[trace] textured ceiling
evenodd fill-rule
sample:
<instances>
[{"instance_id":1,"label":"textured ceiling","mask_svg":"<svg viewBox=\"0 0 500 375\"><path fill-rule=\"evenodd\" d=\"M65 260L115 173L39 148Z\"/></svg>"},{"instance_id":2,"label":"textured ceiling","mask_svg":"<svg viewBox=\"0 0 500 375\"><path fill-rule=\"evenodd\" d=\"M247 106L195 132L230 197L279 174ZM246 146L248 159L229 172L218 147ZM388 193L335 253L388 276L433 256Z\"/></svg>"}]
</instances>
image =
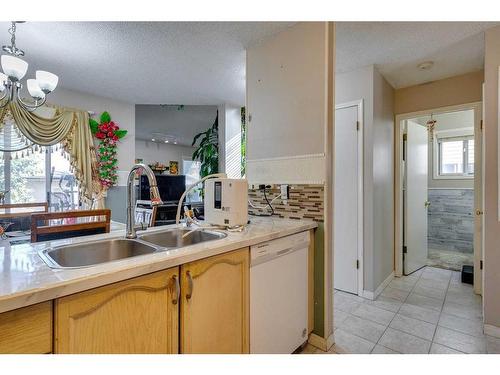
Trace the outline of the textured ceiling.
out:
<instances>
[{"instance_id":1,"label":"textured ceiling","mask_svg":"<svg viewBox=\"0 0 500 375\"><path fill-rule=\"evenodd\" d=\"M137 104L199 104L212 105L227 102L243 105L245 101L245 48L292 25L285 22L28 22L18 27L17 45L26 51L25 59L30 63L30 76L38 68L59 74L62 87ZM374 64L393 86L399 88L478 70L483 67L484 54L483 31L497 23L473 22L337 22L337 72L343 72ZM0 45L9 42L8 23L0 21ZM421 61L434 60L435 66L429 71L420 71L416 67Z\"/></svg>"},{"instance_id":2,"label":"textured ceiling","mask_svg":"<svg viewBox=\"0 0 500 375\"><path fill-rule=\"evenodd\" d=\"M283 30L293 24L280 22L28 22L17 26L17 45L26 52L25 60L29 62L31 74L37 69L48 70L60 76L60 85L66 88L117 99L136 104L217 104L228 102L243 105L245 101L245 48L268 36ZM0 22L0 45L7 44L11 38L8 33L9 23Z\"/></svg>"},{"instance_id":3,"label":"textured ceiling","mask_svg":"<svg viewBox=\"0 0 500 375\"><path fill-rule=\"evenodd\" d=\"M336 24L336 72L345 72L369 65L374 64L390 83L396 88L404 87L431 81L482 69L484 64L484 30L499 23L479 22L341 22ZM418 64L431 59L435 64L428 72L417 69Z\"/></svg>"}]
</instances>

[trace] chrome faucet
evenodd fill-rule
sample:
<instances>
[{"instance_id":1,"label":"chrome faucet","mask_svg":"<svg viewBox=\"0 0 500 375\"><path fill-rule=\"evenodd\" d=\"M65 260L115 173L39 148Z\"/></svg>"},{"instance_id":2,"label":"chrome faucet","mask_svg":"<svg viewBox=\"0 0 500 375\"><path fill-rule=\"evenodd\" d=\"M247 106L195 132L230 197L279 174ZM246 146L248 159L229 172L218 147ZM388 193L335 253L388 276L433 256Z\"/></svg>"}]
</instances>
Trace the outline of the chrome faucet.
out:
<instances>
[{"instance_id":1,"label":"chrome faucet","mask_svg":"<svg viewBox=\"0 0 500 375\"><path fill-rule=\"evenodd\" d=\"M150 187L150 197L152 206L156 206L163 203L162 202L157 185L156 177L150 167L144 164L139 163L134 165L128 175L127 188L127 211L126 234L126 238L131 239L137 238L136 229L145 229L142 225L136 226L135 224L134 205L135 201L134 186L134 179L137 170L142 169L145 173L148 179Z\"/></svg>"}]
</instances>

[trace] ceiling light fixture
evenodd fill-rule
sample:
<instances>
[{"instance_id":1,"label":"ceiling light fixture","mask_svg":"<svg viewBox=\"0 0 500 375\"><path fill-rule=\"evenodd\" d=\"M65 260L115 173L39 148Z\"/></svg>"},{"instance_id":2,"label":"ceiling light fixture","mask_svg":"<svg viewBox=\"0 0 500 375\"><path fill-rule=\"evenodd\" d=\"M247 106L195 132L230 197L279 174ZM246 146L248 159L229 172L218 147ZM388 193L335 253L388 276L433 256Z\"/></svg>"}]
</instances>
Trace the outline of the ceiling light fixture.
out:
<instances>
[{"instance_id":1,"label":"ceiling light fixture","mask_svg":"<svg viewBox=\"0 0 500 375\"><path fill-rule=\"evenodd\" d=\"M422 71L429 70L433 67L434 63L433 61L426 61L417 65L417 68Z\"/></svg>"},{"instance_id":2,"label":"ceiling light fixture","mask_svg":"<svg viewBox=\"0 0 500 375\"><path fill-rule=\"evenodd\" d=\"M176 144L178 143L178 137L171 135L162 133L158 133L154 132L156 133L152 133L152 139L151 137L152 142L156 142L160 143L169 144L171 143Z\"/></svg>"},{"instance_id":3,"label":"ceiling light fixture","mask_svg":"<svg viewBox=\"0 0 500 375\"><path fill-rule=\"evenodd\" d=\"M21 97L20 93L23 87L21 81L24 77L28 69L28 63L17 56L24 56L25 52L16 46L16 24L23 22L21 21L12 21L11 27L8 31L11 35L11 45L5 45L1 48L8 53L1 56L0 61L3 72L0 72L0 108L6 107L11 102L16 101L24 110L32 111L46 103L46 96L54 90L58 83L58 76L49 72L38 70L35 74L35 79L28 79L26 82L27 89L33 100L32 102L25 102Z\"/></svg>"}]
</instances>

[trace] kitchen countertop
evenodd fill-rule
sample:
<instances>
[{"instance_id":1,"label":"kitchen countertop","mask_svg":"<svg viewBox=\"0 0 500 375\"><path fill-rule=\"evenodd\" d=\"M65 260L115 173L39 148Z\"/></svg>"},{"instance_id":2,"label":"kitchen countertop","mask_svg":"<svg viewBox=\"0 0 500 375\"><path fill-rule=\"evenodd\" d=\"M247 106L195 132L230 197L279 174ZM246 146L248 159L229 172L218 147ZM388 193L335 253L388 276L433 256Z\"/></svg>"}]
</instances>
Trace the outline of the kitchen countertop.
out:
<instances>
[{"instance_id":1,"label":"kitchen countertop","mask_svg":"<svg viewBox=\"0 0 500 375\"><path fill-rule=\"evenodd\" d=\"M251 223L241 232L229 232L226 238L201 243L181 248L168 250L78 269L52 269L39 257L38 252L51 247L114 238L124 237L125 231L119 230L112 233L31 244L10 245L7 241L0 241L0 313L22 307L72 294L97 287L180 265L189 262L227 252L318 227L314 221L304 220L291 220L276 218L251 217ZM176 227L174 225L147 229L146 233L159 232Z\"/></svg>"}]
</instances>

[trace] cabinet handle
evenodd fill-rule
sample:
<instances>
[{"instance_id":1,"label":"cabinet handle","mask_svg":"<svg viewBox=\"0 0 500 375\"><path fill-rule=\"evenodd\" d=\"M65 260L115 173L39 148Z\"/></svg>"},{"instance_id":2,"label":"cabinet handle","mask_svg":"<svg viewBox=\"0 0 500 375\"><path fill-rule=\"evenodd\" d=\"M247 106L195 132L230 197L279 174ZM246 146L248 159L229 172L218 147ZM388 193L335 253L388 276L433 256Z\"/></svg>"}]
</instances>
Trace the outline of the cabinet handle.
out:
<instances>
[{"instance_id":1,"label":"cabinet handle","mask_svg":"<svg viewBox=\"0 0 500 375\"><path fill-rule=\"evenodd\" d=\"M187 270L186 274L188 281L188 288L189 288L187 293L186 294L186 298L187 300L191 299L193 292L193 286L194 288L193 281L192 277L189 270L188 272Z\"/></svg>"},{"instance_id":2,"label":"cabinet handle","mask_svg":"<svg viewBox=\"0 0 500 375\"><path fill-rule=\"evenodd\" d=\"M179 279L176 274L173 277L175 288L175 298L172 299L172 304L176 305L178 303L180 295L180 288Z\"/></svg>"}]
</instances>

